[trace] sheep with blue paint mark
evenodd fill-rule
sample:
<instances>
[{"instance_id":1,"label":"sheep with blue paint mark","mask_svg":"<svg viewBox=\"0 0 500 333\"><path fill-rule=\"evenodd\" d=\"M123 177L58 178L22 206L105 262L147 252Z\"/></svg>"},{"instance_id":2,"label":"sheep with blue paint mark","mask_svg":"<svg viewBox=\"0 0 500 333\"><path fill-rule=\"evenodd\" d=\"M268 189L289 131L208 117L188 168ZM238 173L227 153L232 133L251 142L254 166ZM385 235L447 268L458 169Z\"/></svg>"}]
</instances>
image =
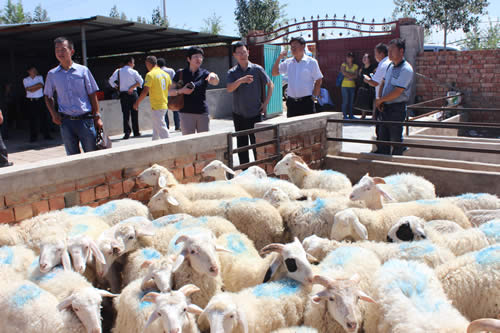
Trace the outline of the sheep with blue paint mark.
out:
<instances>
[{"instance_id":1,"label":"sheep with blue paint mark","mask_svg":"<svg viewBox=\"0 0 500 333\"><path fill-rule=\"evenodd\" d=\"M396 244L392 244L380 242L362 241L352 243L346 242L340 242L318 237L314 235L304 239L303 242L304 249L310 254L319 260L323 260L330 252L343 247L361 247L371 251L376 254L379 260L383 263L392 259L401 259L418 261L424 263L433 268L449 261L455 259L455 255L448 249L432 243L428 240L411 242Z\"/></svg>"},{"instance_id":2,"label":"sheep with blue paint mark","mask_svg":"<svg viewBox=\"0 0 500 333\"><path fill-rule=\"evenodd\" d=\"M383 265L375 275L372 284L374 293L373 297L377 300L378 306L366 318L366 324L375 328L378 333L405 333L409 332L422 333L432 332L449 333L465 333L469 323L465 317L453 306L443 290L441 284L434 271L426 265L417 262L398 260L390 260Z\"/></svg>"},{"instance_id":3,"label":"sheep with blue paint mark","mask_svg":"<svg viewBox=\"0 0 500 333\"><path fill-rule=\"evenodd\" d=\"M349 238L356 240L363 240L386 241L388 233L392 226L401 218L407 216L416 216L428 221L441 219L454 221L464 229L471 228L471 224L461 209L451 204L445 203L435 200L418 200L413 202L388 204L383 209L375 210L355 208L351 208L338 212L335 216L329 239L342 240Z\"/></svg>"},{"instance_id":4,"label":"sheep with blue paint mark","mask_svg":"<svg viewBox=\"0 0 500 333\"><path fill-rule=\"evenodd\" d=\"M444 234L440 231L435 229L435 227L428 227L423 219L414 216L402 217L389 231L387 238L390 241L401 242L425 239L432 241L435 244L448 249L456 256L460 256L466 253L479 250L496 243L500 240L500 220L494 220L484 224L478 228L462 229L455 232L451 232Z\"/></svg>"},{"instance_id":5,"label":"sheep with blue paint mark","mask_svg":"<svg viewBox=\"0 0 500 333\"><path fill-rule=\"evenodd\" d=\"M364 319L373 308L375 302L370 296L371 292L371 279L381 266L380 259L371 251L360 247L353 246L338 248L327 255L315 269L317 274L314 279L315 285L312 290L312 295L306 305L304 320L304 324L317 329L320 333L343 332L349 332L356 333L368 328L364 324Z\"/></svg>"},{"instance_id":6,"label":"sheep with blue paint mark","mask_svg":"<svg viewBox=\"0 0 500 333\"><path fill-rule=\"evenodd\" d=\"M316 259L307 255L300 242L296 238L293 242L286 244L282 244L276 243L268 245L260 251L265 257L261 258L252 241L243 234L238 232L234 232L221 235L217 240L217 244L221 247L226 249L230 252L223 252L219 253L219 257L221 264L221 272L225 291L236 292L246 288L254 286L264 282L279 280L288 277L303 283L311 283L313 276L310 261L315 261Z\"/></svg>"},{"instance_id":7,"label":"sheep with blue paint mark","mask_svg":"<svg viewBox=\"0 0 500 333\"><path fill-rule=\"evenodd\" d=\"M342 173L331 170L311 170L308 166L301 158L293 153L289 153L278 162L274 168L274 174L279 175L287 175L295 185L302 189L315 188L323 189L348 196L352 189L351 181Z\"/></svg>"},{"instance_id":8,"label":"sheep with blue paint mark","mask_svg":"<svg viewBox=\"0 0 500 333\"><path fill-rule=\"evenodd\" d=\"M368 173L361 178L357 184L353 186L352 191L349 198L354 201L362 200L369 209L382 209L384 202L408 202L421 199L435 199L436 197L434 184L422 177L409 173L404 173L392 175L384 178L376 177L371 177Z\"/></svg>"},{"instance_id":9,"label":"sheep with blue paint mark","mask_svg":"<svg viewBox=\"0 0 500 333\"><path fill-rule=\"evenodd\" d=\"M261 199L245 198L237 198L230 200L199 200L191 201L174 187L164 188L152 197L148 205L154 216L157 211L166 211L170 214L185 213L195 216L217 216L225 218L233 223L236 228L248 236L255 244L259 248L274 242L281 242L283 236L284 228L282 219L278 211L266 201Z\"/></svg>"},{"instance_id":10,"label":"sheep with blue paint mark","mask_svg":"<svg viewBox=\"0 0 500 333\"><path fill-rule=\"evenodd\" d=\"M453 304L464 316L470 320L474 320L482 318L495 318L500 312L500 244L496 243L479 251L469 253L459 257L436 268L436 274L439 279L448 298L452 300Z\"/></svg>"},{"instance_id":11,"label":"sheep with blue paint mark","mask_svg":"<svg viewBox=\"0 0 500 333\"><path fill-rule=\"evenodd\" d=\"M248 288L236 293L224 292L213 297L200 315L198 322L201 328L209 324L211 333L253 333L270 332L278 329L301 324L303 320L304 308L311 290L311 285L303 285L291 278L258 285L252 288Z\"/></svg>"},{"instance_id":12,"label":"sheep with blue paint mark","mask_svg":"<svg viewBox=\"0 0 500 333\"><path fill-rule=\"evenodd\" d=\"M484 223L494 220L500 220L500 209L497 209L493 210L471 210L467 212L466 211L467 218L468 217L472 224L478 227Z\"/></svg>"},{"instance_id":13,"label":"sheep with blue paint mark","mask_svg":"<svg viewBox=\"0 0 500 333\"><path fill-rule=\"evenodd\" d=\"M163 260L163 257L160 252L153 248L149 247L144 247L133 251L127 254L124 261L124 265L122 275L122 287L126 286L131 282L139 278L146 276L150 265L155 261Z\"/></svg>"}]
</instances>

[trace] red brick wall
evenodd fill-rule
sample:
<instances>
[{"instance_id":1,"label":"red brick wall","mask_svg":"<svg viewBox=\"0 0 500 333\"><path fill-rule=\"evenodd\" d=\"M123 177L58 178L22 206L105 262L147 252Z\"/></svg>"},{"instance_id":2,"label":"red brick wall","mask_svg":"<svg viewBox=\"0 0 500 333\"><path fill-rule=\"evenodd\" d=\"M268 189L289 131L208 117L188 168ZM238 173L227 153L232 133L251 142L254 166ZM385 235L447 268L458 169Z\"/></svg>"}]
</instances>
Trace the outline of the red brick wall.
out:
<instances>
[{"instance_id":1,"label":"red brick wall","mask_svg":"<svg viewBox=\"0 0 500 333\"><path fill-rule=\"evenodd\" d=\"M438 82L450 84L455 83L458 90L462 91L465 95L463 99L465 107L480 108L478 107L491 108L500 108L500 49L495 50L464 51L450 52L428 52L420 54L417 58L417 66L416 71ZM417 76L417 95L421 95L424 101L445 96L448 88L439 86L433 82L429 80ZM469 121L500 121L500 113L484 112L475 112L470 114Z\"/></svg>"}]
</instances>

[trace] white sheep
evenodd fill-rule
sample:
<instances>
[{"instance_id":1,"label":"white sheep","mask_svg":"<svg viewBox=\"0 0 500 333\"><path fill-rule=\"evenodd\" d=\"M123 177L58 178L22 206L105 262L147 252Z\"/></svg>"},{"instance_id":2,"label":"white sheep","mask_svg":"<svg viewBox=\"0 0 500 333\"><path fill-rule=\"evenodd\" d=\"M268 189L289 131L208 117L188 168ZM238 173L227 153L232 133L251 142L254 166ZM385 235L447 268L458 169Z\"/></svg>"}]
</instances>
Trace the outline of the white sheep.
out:
<instances>
[{"instance_id":1,"label":"white sheep","mask_svg":"<svg viewBox=\"0 0 500 333\"><path fill-rule=\"evenodd\" d=\"M168 188L164 188L152 197L148 205L153 215L158 211L166 211L170 214L181 213L187 213L194 216L218 216L223 217L232 222L240 232L242 232L255 242L256 246L260 248L270 243L281 241L283 235L284 229L282 218L276 209L264 200L260 199L242 198L238 198L231 200L203 200L191 201L173 187Z\"/></svg>"},{"instance_id":2,"label":"white sheep","mask_svg":"<svg viewBox=\"0 0 500 333\"><path fill-rule=\"evenodd\" d=\"M268 245L261 250L261 254L270 254L263 258L260 257L252 242L244 234L237 232L222 234L217 240L217 244L230 252L219 252L219 257L221 265L221 272L225 291L236 292L248 287L252 287L261 283L273 280L278 280L288 277L303 283L311 283L313 275L311 266L309 260L317 260L307 255L297 238L292 243L284 244L277 243Z\"/></svg>"},{"instance_id":3,"label":"white sheep","mask_svg":"<svg viewBox=\"0 0 500 333\"><path fill-rule=\"evenodd\" d=\"M363 329L364 318L373 307L375 302L367 293L371 294L371 279L381 266L380 261L376 255L369 250L359 247L353 246L351 247L342 247L329 253L315 269L318 274L314 279L314 283L321 284L313 287L311 301L307 302L304 318L304 324L315 328L324 333L337 332L341 333L345 331L355 333ZM324 315L327 311L330 315Z\"/></svg>"},{"instance_id":4,"label":"white sheep","mask_svg":"<svg viewBox=\"0 0 500 333\"><path fill-rule=\"evenodd\" d=\"M381 242L363 241L351 243L341 242L318 237L314 235L303 240L303 245L305 250L319 260L323 260L330 252L342 247L361 247L371 251L376 254L379 260L383 263L391 259L396 259L413 260L422 262L433 268L454 259L455 256L449 249L433 244L429 241L418 241L395 244L390 244Z\"/></svg>"},{"instance_id":5,"label":"white sheep","mask_svg":"<svg viewBox=\"0 0 500 333\"><path fill-rule=\"evenodd\" d=\"M57 309L72 309L86 328L88 332L101 332L101 307L102 297L114 297L117 296L104 290L96 289L81 275L73 271L69 271L58 268L56 268L46 274L41 274L35 266L29 276L29 279L43 289L55 296L60 302Z\"/></svg>"},{"instance_id":6,"label":"white sheep","mask_svg":"<svg viewBox=\"0 0 500 333\"><path fill-rule=\"evenodd\" d=\"M419 200L414 202L402 203L398 203L386 205L383 209L377 210L350 208L337 213L334 218L334 221L329 238L337 240L342 240L349 237L356 240L362 239L366 239L378 241L385 241L389 230L400 218L411 215L416 216L428 221L440 219L453 221L465 228L470 228L471 224L461 209L453 205L433 200Z\"/></svg>"},{"instance_id":7,"label":"white sheep","mask_svg":"<svg viewBox=\"0 0 500 333\"><path fill-rule=\"evenodd\" d=\"M311 170L301 158L293 153L289 153L281 160L277 163L274 169L274 174L279 175L287 175L295 185L302 189L315 188L324 189L341 194L348 195L352 189L352 185L349 179L342 173L331 170Z\"/></svg>"},{"instance_id":8,"label":"white sheep","mask_svg":"<svg viewBox=\"0 0 500 333\"><path fill-rule=\"evenodd\" d=\"M432 199L436 198L435 189L434 185L423 177L408 173L395 174L384 178L376 177L371 177L368 173L361 178L357 184L352 187L352 191L349 198L354 201L360 200L365 202L367 208L372 209L382 209L384 200L388 201L399 202L407 202L422 199Z\"/></svg>"},{"instance_id":9,"label":"white sheep","mask_svg":"<svg viewBox=\"0 0 500 333\"><path fill-rule=\"evenodd\" d=\"M288 279L258 285L254 287L245 289L237 293L226 292L215 295L201 313L198 321L200 328L209 323L211 333L251 333L270 332L278 329L301 324L303 320L305 303L311 289L310 285L302 285L296 281Z\"/></svg>"},{"instance_id":10,"label":"white sheep","mask_svg":"<svg viewBox=\"0 0 500 333\"><path fill-rule=\"evenodd\" d=\"M492 221L484 224L479 228L462 229L455 232L449 232L445 234L432 227L428 227L424 220L414 216L408 216L400 219L389 231L387 237L388 241L393 241L400 242L424 239L428 239L435 244L449 249L454 255L459 256L469 252L479 250L493 244L497 243L500 238L500 221Z\"/></svg>"},{"instance_id":11,"label":"white sheep","mask_svg":"<svg viewBox=\"0 0 500 333\"><path fill-rule=\"evenodd\" d=\"M390 260L381 267L372 280L374 295L372 295L377 301L378 305L374 310L368 313L365 322L369 327L375 327L377 332L384 333L405 333L409 332L422 333L431 332L450 333L465 332L469 323L451 303L444 292L440 282L433 270L427 266L418 262L397 260Z\"/></svg>"},{"instance_id":12,"label":"white sheep","mask_svg":"<svg viewBox=\"0 0 500 333\"><path fill-rule=\"evenodd\" d=\"M131 252L129 252L126 256L122 274L122 287L126 286L131 282L137 279L142 278L148 274L149 268L154 261L161 260L162 256L160 252L153 248L149 247L140 248Z\"/></svg>"},{"instance_id":13,"label":"white sheep","mask_svg":"<svg viewBox=\"0 0 500 333\"><path fill-rule=\"evenodd\" d=\"M500 245L496 244L478 251L469 253L459 257L436 268L436 274L440 281L446 294L452 301L454 306L466 317L470 320L485 318L495 318L500 312Z\"/></svg>"},{"instance_id":14,"label":"white sheep","mask_svg":"<svg viewBox=\"0 0 500 333\"><path fill-rule=\"evenodd\" d=\"M465 213L473 225L478 226L486 222L488 222L495 219L500 220L500 209L495 209L497 210L471 210Z\"/></svg>"}]
</instances>

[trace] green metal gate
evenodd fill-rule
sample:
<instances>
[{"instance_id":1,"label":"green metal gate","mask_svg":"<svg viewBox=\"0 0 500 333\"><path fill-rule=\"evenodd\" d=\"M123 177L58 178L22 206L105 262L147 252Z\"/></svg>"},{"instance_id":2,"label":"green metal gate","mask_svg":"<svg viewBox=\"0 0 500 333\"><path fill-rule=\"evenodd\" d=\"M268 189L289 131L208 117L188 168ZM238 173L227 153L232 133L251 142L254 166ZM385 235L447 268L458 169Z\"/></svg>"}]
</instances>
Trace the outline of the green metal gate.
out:
<instances>
[{"instance_id":1,"label":"green metal gate","mask_svg":"<svg viewBox=\"0 0 500 333\"><path fill-rule=\"evenodd\" d=\"M267 113L267 117L273 117L278 116L283 113L282 79L281 75L276 76L272 77L272 68L281 51L281 46L277 45L264 45L264 60L265 68L266 72L271 79L274 85L274 90L270 101L268 106Z\"/></svg>"}]
</instances>

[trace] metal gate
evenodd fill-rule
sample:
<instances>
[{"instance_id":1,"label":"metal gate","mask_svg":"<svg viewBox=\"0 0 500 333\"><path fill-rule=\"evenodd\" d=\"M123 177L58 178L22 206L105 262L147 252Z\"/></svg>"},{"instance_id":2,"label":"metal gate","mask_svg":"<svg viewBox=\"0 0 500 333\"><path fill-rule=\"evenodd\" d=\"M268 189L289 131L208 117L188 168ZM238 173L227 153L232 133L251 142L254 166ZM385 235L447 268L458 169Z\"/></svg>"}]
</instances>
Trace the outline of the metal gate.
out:
<instances>
[{"instance_id":1,"label":"metal gate","mask_svg":"<svg viewBox=\"0 0 500 333\"><path fill-rule=\"evenodd\" d=\"M281 46L277 45L264 45L264 67L266 72L271 79L274 85L274 90L267 109L267 113L268 117L272 117L280 115L283 111L282 92L282 79L281 75L276 76L272 77L272 68L274 63L278 57L281 51Z\"/></svg>"}]
</instances>

